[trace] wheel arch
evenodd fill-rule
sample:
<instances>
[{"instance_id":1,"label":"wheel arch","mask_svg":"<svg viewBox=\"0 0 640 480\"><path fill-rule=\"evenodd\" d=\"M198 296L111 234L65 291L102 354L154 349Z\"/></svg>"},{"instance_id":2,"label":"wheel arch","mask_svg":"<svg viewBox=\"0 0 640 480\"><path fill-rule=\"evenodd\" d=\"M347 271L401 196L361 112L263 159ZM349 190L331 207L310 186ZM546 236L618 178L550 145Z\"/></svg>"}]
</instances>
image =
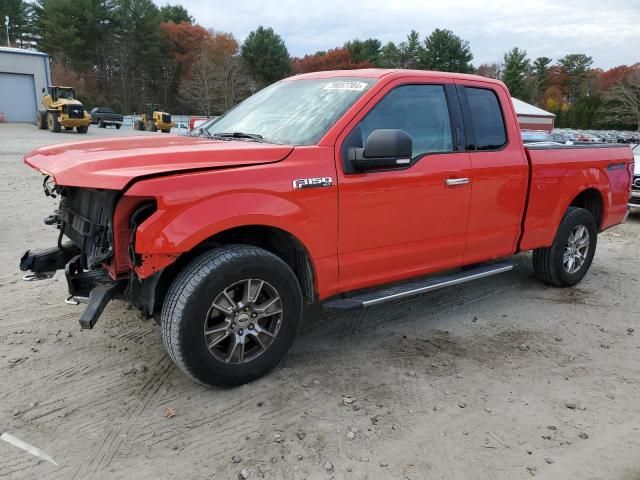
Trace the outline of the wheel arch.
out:
<instances>
[{"instance_id":1,"label":"wheel arch","mask_svg":"<svg viewBox=\"0 0 640 480\"><path fill-rule=\"evenodd\" d=\"M572 206L582 208L590 212L595 220L599 231L601 228L605 212L605 203L604 198L600 190L594 187L589 187L584 189L572 199L567 208Z\"/></svg>"},{"instance_id":2,"label":"wheel arch","mask_svg":"<svg viewBox=\"0 0 640 480\"><path fill-rule=\"evenodd\" d=\"M262 248L279 257L291 268L299 282L304 299L307 304L315 302L318 297L317 290L316 274L311 255L301 240L291 233L281 228L270 225L255 224L232 227L216 233L202 241L188 251L181 254L176 260L161 271L156 282L153 303L153 311L158 312L173 281L180 272L194 259L208 250L226 245L243 244Z\"/></svg>"}]
</instances>

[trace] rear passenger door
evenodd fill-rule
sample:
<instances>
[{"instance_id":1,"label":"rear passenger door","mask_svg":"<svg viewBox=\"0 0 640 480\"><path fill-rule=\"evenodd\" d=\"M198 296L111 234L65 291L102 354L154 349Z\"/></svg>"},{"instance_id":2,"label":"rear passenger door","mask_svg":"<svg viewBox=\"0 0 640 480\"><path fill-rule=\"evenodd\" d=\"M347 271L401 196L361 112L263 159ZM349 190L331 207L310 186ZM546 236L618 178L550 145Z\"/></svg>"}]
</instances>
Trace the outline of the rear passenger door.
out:
<instances>
[{"instance_id":1,"label":"rear passenger door","mask_svg":"<svg viewBox=\"0 0 640 480\"><path fill-rule=\"evenodd\" d=\"M339 180L339 281L341 290L346 291L415 276L460 265L463 257L470 195L468 180L470 169L469 154L465 151L459 106L455 85L442 82L425 83L424 78L417 78L415 82L408 79L394 81L375 96L347 127L337 142L337 169ZM349 162L349 149L363 147L371 131L379 129L401 129L412 137L413 151L410 163L397 168L361 172L354 170Z\"/></svg>"},{"instance_id":2,"label":"rear passenger door","mask_svg":"<svg viewBox=\"0 0 640 480\"><path fill-rule=\"evenodd\" d=\"M471 264L514 254L521 229L521 222L525 206L529 169L515 115L511 103L511 98L505 87L479 81L458 81L458 91L461 102L467 141L467 148L470 153L472 171L470 179L471 196L464 263Z\"/></svg>"}]
</instances>

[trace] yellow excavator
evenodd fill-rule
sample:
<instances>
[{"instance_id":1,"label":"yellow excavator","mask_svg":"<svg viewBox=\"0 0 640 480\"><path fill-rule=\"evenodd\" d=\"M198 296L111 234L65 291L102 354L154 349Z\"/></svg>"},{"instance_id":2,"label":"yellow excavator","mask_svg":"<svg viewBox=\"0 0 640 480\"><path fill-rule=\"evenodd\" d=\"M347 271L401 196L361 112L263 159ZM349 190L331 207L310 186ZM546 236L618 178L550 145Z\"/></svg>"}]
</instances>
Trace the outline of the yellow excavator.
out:
<instances>
[{"instance_id":1,"label":"yellow excavator","mask_svg":"<svg viewBox=\"0 0 640 480\"><path fill-rule=\"evenodd\" d=\"M169 133L174 124L171 120L171 116L169 113L165 112L163 106L159 104L145 104L145 111L140 115L140 119L134 123L134 130L144 130L152 132L161 131L164 133Z\"/></svg>"},{"instance_id":2,"label":"yellow excavator","mask_svg":"<svg viewBox=\"0 0 640 480\"><path fill-rule=\"evenodd\" d=\"M82 103L76 99L75 91L73 87L52 86L42 89L43 96L41 102L44 109L40 109L37 113L36 124L39 129L48 129L52 132L60 132L62 127L66 130L72 130L75 126L77 133L87 133L89 124L91 123L91 116L84 108Z\"/></svg>"}]
</instances>

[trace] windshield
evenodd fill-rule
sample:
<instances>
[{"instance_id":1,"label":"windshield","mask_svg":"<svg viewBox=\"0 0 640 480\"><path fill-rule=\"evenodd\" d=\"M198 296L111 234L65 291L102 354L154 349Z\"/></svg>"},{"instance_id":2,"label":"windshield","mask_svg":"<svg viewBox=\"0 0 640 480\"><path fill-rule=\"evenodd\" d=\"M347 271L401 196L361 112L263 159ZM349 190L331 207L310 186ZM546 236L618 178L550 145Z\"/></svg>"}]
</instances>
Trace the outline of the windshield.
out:
<instances>
[{"instance_id":1,"label":"windshield","mask_svg":"<svg viewBox=\"0 0 640 480\"><path fill-rule=\"evenodd\" d=\"M344 77L337 79L289 80L276 83L262 90L250 97L209 125L203 125L204 129L211 135L238 133L260 136L265 142L295 145L314 145L353 103L374 83L375 79L363 78L350 78Z\"/></svg>"},{"instance_id":2,"label":"windshield","mask_svg":"<svg viewBox=\"0 0 640 480\"><path fill-rule=\"evenodd\" d=\"M65 99L71 99L71 100L75 99L75 91L72 89L57 89L57 98L60 99L64 98Z\"/></svg>"}]
</instances>

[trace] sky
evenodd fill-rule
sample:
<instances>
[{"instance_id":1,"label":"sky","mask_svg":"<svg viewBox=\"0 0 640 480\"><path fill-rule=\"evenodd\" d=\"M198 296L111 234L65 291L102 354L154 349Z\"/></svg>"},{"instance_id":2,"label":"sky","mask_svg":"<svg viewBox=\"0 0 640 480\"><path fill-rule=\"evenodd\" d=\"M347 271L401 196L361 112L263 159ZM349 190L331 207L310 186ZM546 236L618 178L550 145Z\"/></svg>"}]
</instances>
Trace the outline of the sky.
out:
<instances>
[{"instance_id":1,"label":"sky","mask_svg":"<svg viewBox=\"0 0 640 480\"><path fill-rule=\"evenodd\" d=\"M427 0L370 0L366 1L344 0L301 1L287 0L171 0L167 3L179 3L186 7L199 24L205 27L232 33L240 42L259 25L273 28L284 40L291 55L298 56L343 45L346 41L356 38L364 39L374 37L384 42L402 42L412 29L418 30L422 38L436 28L447 28L470 43L475 65L500 61L506 51L515 46L526 49L530 58L548 56L555 60L569 53L584 53L593 57L595 67L606 69L619 65L640 62L640 0L475 0L458 0L454 2ZM160 6L166 4L168 0L153 0Z\"/></svg>"}]
</instances>

